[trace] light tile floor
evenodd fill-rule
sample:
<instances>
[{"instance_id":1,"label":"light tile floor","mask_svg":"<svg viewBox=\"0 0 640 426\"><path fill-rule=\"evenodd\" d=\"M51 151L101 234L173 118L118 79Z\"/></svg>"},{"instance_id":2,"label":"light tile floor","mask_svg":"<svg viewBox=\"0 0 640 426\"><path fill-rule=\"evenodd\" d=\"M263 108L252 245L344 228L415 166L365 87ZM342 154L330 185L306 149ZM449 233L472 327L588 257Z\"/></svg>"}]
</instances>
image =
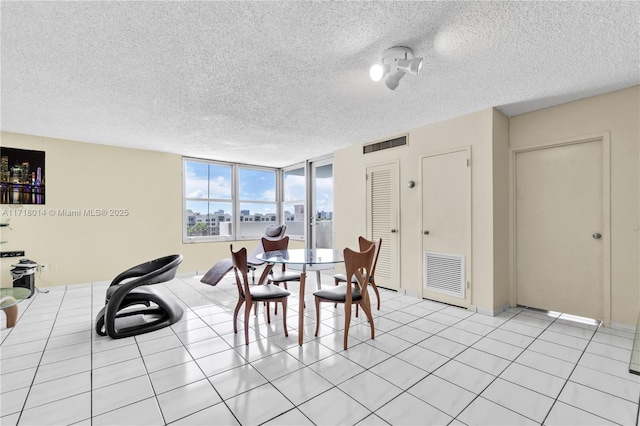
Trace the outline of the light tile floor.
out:
<instances>
[{"instance_id":1,"label":"light tile floor","mask_svg":"<svg viewBox=\"0 0 640 426\"><path fill-rule=\"evenodd\" d=\"M640 393L640 377L627 373L633 334L626 331L598 327L524 308L513 308L495 317L473 314L463 309L382 290L382 309L373 313L377 337L371 341L367 321L353 316L348 350L343 350L344 309L322 304L320 335L314 339L315 309L311 294L315 287L315 274L309 274L304 346L297 346L297 284L292 282L288 313L289 337L284 337L280 312L267 325L264 307L250 319L250 345L244 346L244 333L233 334L232 314L238 294L230 275L215 288L199 282L197 277L182 276L156 287L178 299L185 308L184 318L171 327L132 338L113 340L93 332L94 317L103 304L107 282L51 288L20 304L20 321L12 330L1 323L0 425L88 424L99 425L259 425L403 425L460 424L637 425ZM323 275L324 285L332 285L331 276Z\"/></svg>"}]
</instances>

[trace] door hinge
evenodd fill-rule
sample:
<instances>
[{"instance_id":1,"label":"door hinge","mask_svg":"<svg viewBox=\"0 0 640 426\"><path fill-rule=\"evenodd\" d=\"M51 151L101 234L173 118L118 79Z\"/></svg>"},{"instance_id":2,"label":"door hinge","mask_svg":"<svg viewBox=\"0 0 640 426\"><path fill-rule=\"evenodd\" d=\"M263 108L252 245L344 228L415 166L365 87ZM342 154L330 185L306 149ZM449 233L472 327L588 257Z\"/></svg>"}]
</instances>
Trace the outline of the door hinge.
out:
<instances>
[{"instance_id":1,"label":"door hinge","mask_svg":"<svg viewBox=\"0 0 640 426\"><path fill-rule=\"evenodd\" d=\"M470 281L466 281L466 288L469 289L470 289Z\"/></svg>"},{"instance_id":2,"label":"door hinge","mask_svg":"<svg viewBox=\"0 0 640 426\"><path fill-rule=\"evenodd\" d=\"M466 166L469 167L470 167L470 159L466 159Z\"/></svg>"}]
</instances>

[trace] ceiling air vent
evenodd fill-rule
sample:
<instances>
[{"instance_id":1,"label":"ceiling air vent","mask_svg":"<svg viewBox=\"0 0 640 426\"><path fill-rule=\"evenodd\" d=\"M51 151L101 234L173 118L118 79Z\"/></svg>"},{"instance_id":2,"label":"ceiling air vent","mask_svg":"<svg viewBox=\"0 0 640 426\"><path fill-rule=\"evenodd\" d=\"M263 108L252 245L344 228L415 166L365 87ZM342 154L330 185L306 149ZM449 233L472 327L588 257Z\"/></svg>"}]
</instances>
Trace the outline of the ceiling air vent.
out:
<instances>
[{"instance_id":1,"label":"ceiling air vent","mask_svg":"<svg viewBox=\"0 0 640 426\"><path fill-rule=\"evenodd\" d=\"M366 154L382 150L393 148L395 147L407 145L407 136L403 136L394 139L378 142L363 146L363 154Z\"/></svg>"}]
</instances>

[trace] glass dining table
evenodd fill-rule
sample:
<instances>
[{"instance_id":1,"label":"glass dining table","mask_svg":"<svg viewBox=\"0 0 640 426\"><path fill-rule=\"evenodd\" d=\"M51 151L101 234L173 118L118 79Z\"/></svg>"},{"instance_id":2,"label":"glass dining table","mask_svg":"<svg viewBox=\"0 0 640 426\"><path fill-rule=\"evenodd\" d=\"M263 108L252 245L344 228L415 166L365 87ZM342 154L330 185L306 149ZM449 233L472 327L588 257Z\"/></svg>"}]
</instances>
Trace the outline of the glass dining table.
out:
<instances>
[{"instance_id":1,"label":"glass dining table","mask_svg":"<svg viewBox=\"0 0 640 426\"><path fill-rule=\"evenodd\" d=\"M266 276L275 264L283 264L290 265L292 269L301 269L299 297L298 342L300 346L303 344L304 326L304 315L306 275L307 270L315 270L317 275L317 286L320 290L320 270L329 267L334 264L343 263L344 260L342 251L331 249L290 249L286 250L262 253L256 256L259 259L267 263L259 282L264 282Z\"/></svg>"},{"instance_id":2,"label":"glass dining table","mask_svg":"<svg viewBox=\"0 0 640 426\"><path fill-rule=\"evenodd\" d=\"M8 329L16 325L18 314L18 308L17 304L31 296L31 289L20 287L11 287L9 288L0 288L0 308L5 314L7 322L6 325Z\"/></svg>"}]
</instances>

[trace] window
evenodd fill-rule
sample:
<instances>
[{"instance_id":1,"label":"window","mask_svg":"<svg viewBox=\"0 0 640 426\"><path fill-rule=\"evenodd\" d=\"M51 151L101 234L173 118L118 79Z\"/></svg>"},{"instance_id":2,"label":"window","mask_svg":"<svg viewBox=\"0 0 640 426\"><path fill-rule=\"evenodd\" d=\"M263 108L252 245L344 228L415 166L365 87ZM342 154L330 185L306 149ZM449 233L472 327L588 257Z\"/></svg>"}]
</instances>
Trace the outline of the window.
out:
<instances>
[{"instance_id":1,"label":"window","mask_svg":"<svg viewBox=\"0 0 640 426\"><path fill-rule=\"evenodd\" d=\"M238 188L239 210L240 214L238 228L238 239L259 238L263 236L266 227L272 224L275 225L279 224L278 216L277 201L276 171L272 169L253 168L242 166L238 168Z\"/></svg>"},{"instance_id":2,"label":"window","mask_svg":"<svg viewBox=\"0 0 640 426\"><path fill-rule=\"evenodd\" d=\"M289 169L285 169L283 175L283 222L287 227L287 235L293 238L300 239L304 239L305 233L305 217L306 181L304 164Z\"/></svg>"},{"instance_id":3,"label":"window","mask_svg":"<svg viewBox=\"0 0 640 426\"><path fill-rule=\"evenodd\" d=\"M184 158L183 162L184 196L183 241L188 242L220 240L257 239L264 235L264 230L268 225L280 223L280 217L278 213L280 200L278 188L278 170L202 160Z\"/></svg>"},{"instance_id":4,"label":"window","mask_svg":"<svg viewBox=\"0 0 640 426\"><path fill-rule=\"evenodd\" d=\"M207 240L225 238L231 238L233 234L233 194L232 165L185 159L183 164L184 176L184 241Z\"/></svg>"}]
</instances>

